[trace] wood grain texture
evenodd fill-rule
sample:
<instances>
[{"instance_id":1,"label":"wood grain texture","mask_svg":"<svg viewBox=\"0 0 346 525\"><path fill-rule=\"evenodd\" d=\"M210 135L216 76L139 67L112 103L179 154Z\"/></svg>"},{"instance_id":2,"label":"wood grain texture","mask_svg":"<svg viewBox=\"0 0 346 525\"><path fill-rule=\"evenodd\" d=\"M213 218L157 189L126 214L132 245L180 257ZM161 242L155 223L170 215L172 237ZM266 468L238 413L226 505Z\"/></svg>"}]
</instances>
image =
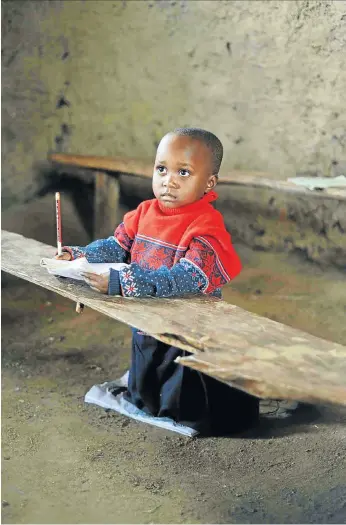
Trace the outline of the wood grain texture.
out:
<instances>
[{"instance_id":1,"label":"wood grain texture","mask_svg":"<svg viewBox=\"0 0 346 525\"><path fill-rule=\"evenodd\" d=\"M346 189L331 188L321 191L313 191L286 181L275 180L275 175L264 172L257 172L232 170L225 172L221 172L218 184L239 185L262 188L266 188L320 198L328 198L340 200L346 200ZM50 154L48 159L53 162L59 164L104 171L123 173L151 179L153 172L153 163L144 160L140 160L122 157L110 157L81 155L59 154Z\"/></svg>"},{"instance_id":2,"label":"wood grain texture","mask_svg":"<svg viewBox=\"0 0 346 525\"><path fill-rule=\"evenodd\" d=\"M45 268L39 266L40 258L53 256L55 248L7 231L2 231L2 270L55 292L74 301L79 302L110 317L142 330L158 339L189 351L192 355L180 359L180 363L208 374L261 397L294 399L309 402L336 403L346 405L346 346L324 340L254 314L243 309L216 299L200 297L177 299L131 299L103 296L89 289L86 284L49 275ZM71 307L71 315L75 315Z\"/></svg>"},{"instance_id":3,"label":"wood grain texture","mask_svg":"<svg viewBox=\"0 0 346 525\"><path fill-rule=\"evenodd\" d=\"M56 154L49 154L48 159L53 162L65 165L108 171L113 172L128 173L142 177L151 178L153 173L153 164L146 161L117 156L117 157L94 156L84 155Z\"/></svg>"}]
</instances>

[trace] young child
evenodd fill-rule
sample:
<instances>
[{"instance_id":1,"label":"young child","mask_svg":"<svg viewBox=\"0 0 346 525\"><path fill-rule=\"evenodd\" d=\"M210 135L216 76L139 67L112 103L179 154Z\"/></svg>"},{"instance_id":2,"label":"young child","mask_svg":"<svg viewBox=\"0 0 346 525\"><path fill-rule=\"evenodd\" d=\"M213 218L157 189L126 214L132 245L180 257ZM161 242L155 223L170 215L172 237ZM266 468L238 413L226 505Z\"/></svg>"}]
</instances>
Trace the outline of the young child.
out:
<instances>
[{"instance_id":1,"label":"young child","mask_svg":"<svg viewBox=\"0 0 346 525\"><path fill-rule=\"evenodd\" d=\"M63 259L68 260L85 256L89 262L125 262L130 264L119 271L111 270L109 275L85 274L85 279L91 288L105 294L132 297L170 297L191 294L203 294L221 297L221 288L241 271L241 263L232 245L230 236L226 230L222 216L210 203L218 199L215 191L224 148L218 138L210 132L195 128L179 128L163 137L157 149L153 177L153 191L155 199L142 202L137 209L126 214L122 222L111 237L93 242L85 247L64 247ZM159 417L168 417L203 434L216 435L240 432L256 423L259 415L259 399L218 381L204 374L175 363L175 358L188 354L178 348L167 345L137 330L133 330L132 357L126 399L147 413Z\"/></svg>"}]
</instances>

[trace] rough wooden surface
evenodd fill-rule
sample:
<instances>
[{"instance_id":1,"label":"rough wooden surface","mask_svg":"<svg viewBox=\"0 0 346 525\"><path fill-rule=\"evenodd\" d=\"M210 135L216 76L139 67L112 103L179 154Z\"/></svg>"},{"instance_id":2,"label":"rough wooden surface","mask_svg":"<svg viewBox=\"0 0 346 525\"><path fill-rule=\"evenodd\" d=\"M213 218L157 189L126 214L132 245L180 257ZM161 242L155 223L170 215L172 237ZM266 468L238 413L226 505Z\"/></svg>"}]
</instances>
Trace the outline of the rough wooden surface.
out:
<instances>
[{"instance_id":1,"label":"rough wooden surface","mask_svg":"<svg viewBox=\"0 0 346 525\"><path fill-rule=\"evenodd\" d=\"M110 232L114 231L115 226L119 223L121 219L118 215L119 209L120 191L120 187L118 179L114 177L110 177L104 172L99 171L95 173L94 216L94 227L93 238L96 239L105 238L109 236Z\"/></svg>"},{"instance_id":2,"label":"rough wooden surface","mask_svg":"<svg viewBox=\"0 0 346 525\"><path fill-rule=\"evenodd\" d=\"M290 182L284 181L276 180L274 175L270 173L232 170L227 172L221 172L218 184L243 185L253 187L263 187L292 193L308 195L319 198L320 197L342 200L346 200L346 190L338 188L331 188L320 191L313 191ZM104 171L130 174L146 178L151 178L153 173L153 166L152 162L122 157L110 157L81 155L59 154L52 154L47 158L54 163L65 165Z\"/></svg>"},{"instance_id":3,"label":"rough wooden surface","mask_svg":"<svg viewBox=\"0 0 346 525\"><path fill-rule=\"evenodd\" d=\"M153 164L146 161L116 156L118 157L93 156L83 155L57 154L50 154L48 158L50 161L66 165L114 172L129 173L147 178L151 178L153 173Z\"/></svg>"},{"instance_id":4,"label":"rough wooden surface","mask_svg":"<svg viewBox=\"0 0 346 525\"><path fill-rule=\"evenodd\" d=\"M40 257L53 257L55 248L10 232L2 231L2 270L55 292L74 301L78 301L106 315L142 330L162 341L173 344L193 354L179 360L184 365L197 369L261 397L295 399L310 402L332 402L346 405L346 347L312 336L300 331L251 313L233 305L214 299L207 298L175 299L128 299L104 296L90 290L86 284L55 277L39 266ZM71 306L71 315L75 315Z\"/></svg>"}]
</instances>

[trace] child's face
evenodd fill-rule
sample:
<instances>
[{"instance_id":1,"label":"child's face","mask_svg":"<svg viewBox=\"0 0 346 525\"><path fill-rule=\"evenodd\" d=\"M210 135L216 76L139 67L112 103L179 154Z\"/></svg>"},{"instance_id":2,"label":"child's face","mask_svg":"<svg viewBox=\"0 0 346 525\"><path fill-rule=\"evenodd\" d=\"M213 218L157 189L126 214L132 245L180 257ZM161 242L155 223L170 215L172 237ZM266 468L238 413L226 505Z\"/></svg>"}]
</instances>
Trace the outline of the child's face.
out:
<instances>
[{"instance_id":1,"label":"child's face","mask_svg":"<svg viewBox=\"0 0 346 525\"><path fill-rule=\"evenodd\" d=\"M216 176L212 174L212 157L209 148L201 142L188 136L180 136L172 134L168 134L161 141L158 147L155 161L153 177L153 191L156 198L167 208L175 208L190 204L202 198L204 194L208 192L215 187L217 180Z\"/></svg>"}]
</instances>

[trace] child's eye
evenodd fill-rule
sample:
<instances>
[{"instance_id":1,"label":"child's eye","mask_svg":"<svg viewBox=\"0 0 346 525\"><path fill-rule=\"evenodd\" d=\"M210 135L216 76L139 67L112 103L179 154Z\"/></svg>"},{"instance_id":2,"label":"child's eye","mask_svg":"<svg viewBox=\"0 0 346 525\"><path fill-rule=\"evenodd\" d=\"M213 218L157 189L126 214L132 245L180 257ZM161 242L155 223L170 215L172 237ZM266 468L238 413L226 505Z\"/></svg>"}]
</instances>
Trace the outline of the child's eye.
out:
<instances>
[{"instance_id":1,"label":"child's eye","mask_svg":"<svg viewBox=\"0 0 346 525\"><path fill-rule=\"evenodd\" d=\"M157 166L157 168L156 168L159 173L162 174L164 173L166 169L165 167L160 165L161 166Z\"/></svg>"},{"instance_id":2,"label":"child's eye","mask_svg":"<svg viewBox=\"0 0 346 525\"><path fill-rule=\"evenodd\" d=\"M179 174L183 177L187 177L191 174L190 173L189 171L185 169L181 169L179 172Z\"/></svg>"}]
</instances>

